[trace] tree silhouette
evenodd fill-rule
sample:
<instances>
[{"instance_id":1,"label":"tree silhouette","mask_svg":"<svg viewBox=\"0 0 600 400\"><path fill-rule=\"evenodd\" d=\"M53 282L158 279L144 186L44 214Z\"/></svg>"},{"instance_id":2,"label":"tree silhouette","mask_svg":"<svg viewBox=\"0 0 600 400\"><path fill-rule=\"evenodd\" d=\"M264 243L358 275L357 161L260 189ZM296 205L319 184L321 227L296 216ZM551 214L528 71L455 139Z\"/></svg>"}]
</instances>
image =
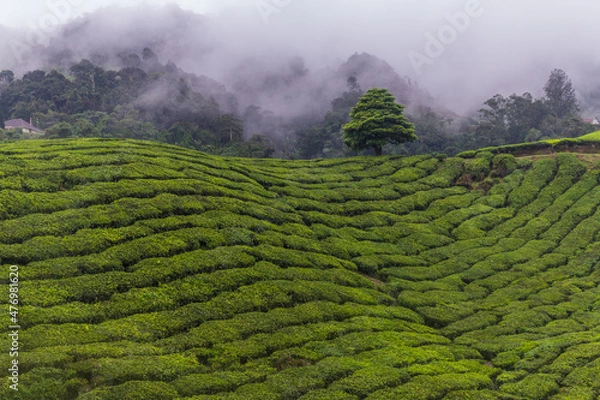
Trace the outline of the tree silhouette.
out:
<instances>
[{"instance_id":1,"label":"tree silhouette","mask_svg":"<svg viewBox=\"0 0 600 400\"><path fill-rule=\"evenodd\" d=\"M559 69L555 69L551 73L550 77L544 89L546 96L545 102L554 116L561 118L571 115L576 115L579 111L579 105L571 81L565 72Z\"/></svg>"}]
</instances>

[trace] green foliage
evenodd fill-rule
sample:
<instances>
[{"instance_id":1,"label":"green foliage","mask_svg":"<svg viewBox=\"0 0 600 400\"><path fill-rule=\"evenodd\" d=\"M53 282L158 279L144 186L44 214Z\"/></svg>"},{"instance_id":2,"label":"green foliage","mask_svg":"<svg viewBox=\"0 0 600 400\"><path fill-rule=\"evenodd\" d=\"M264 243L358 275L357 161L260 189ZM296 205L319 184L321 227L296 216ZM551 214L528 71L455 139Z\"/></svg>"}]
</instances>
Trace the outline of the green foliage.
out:
<instances>
[{"instance_id":1,"label":"green foliage","mask_svg":"<svg viewBox=\"0 0 600 400\"><path fill-rule=\"evenodd\" d=\"M503 385L502 389L509 393L530 399L546 399L553 393L558 390L559 386L554 375L536 374L525 377L522 381L514 383L508 383Z\"/></svg>"},{"instance_id":2,"label":"green foliage","mask_svg":"<svg viewBox=\"0 0 600 400\"><path fill-rule=\"evenodd\" d=\"M470 178L477 182L481 181L485 178L490 174L490 161L488 157L483 156L485 153L479 153L476 158L469 160L465 163L465 173L469 175Z\"/></svg>"},{"instance_id":3,"label":"green foliage","mask_svg":"<svg viewBox=\"0 0 600 400\"><path fill-rule=\"evenodd\" d=\"M509 154L500 154L495 156L492 162L492 174L496 176L503 177L510 175L517 167L517 161L513 155Z\"/></svg>"},{"instance_id":4,"label":"green foliage","mask_svg":"<svg viewBox=\"0 0 600 400\"><path fill-rule=\"evenodd\" d=\"M556 161L551 159L544 159L535 163L530 171L527 172L521 185L509 194L509 204L517 209L521 208L535 199L538 194L543 187L548 184L555 174L557 169Z\"/></svg>"},{"instance_id":5,"label":"green foliage","mask_svg":"<svg viewBox=\"0 0 600 400\"><path fill-rule=\"evenodd\" d=\"M381 155L382 147L388 143L399 144L416 140L413 124L408 121L403 114L404 106L395 103L395 99L388 90L375 88L370 90L361 98L350 113L351 121L342 127L344 131L344 143L353 150L362 150L374 147L376 155Z\"/></svg>"},{"instance_id":6,"label":"green foliage","mask_svg":"<svg viewBox=\"0 0 600 400\"><path fill-rule=\"evenodd\" d=\"M562 118L566 116L576 114L579 110L579 106L576 98L575 91L570 80L565 72L559 69L556 69L552 71L548 81L544 89L546 96L546 103L551 112L558 118Z\"/></svg>"},{"instance_id":7,"label":"green foliage","mask_svg":"<svg viewBox=\"0 0 600 400\"><path fill-rule=\"evenodd\" d=\"M600 245L598 173L572 154L540 157L533 162L485 150L468 159L436 157L361 157L349 160L297 161L221 159L178 148L142 142L87 139L11 143L0 146L0 254L6 274L11 264L19 264L21 399L165 398L216 399L495 399L596 398L598 388ZM497 176L486 190L456 186L466 173ZM10 365L10 355L0 353L0 365ZM10 337L5 335L1 346L10 348ZM6 378L0 397L9 391Z\"/></svg>"},{"instance_id":8,"label":"green foliage","mask_svg":"<svg viewBox=\"0 0 600 400\"><path fill-rule=\"evenodd\" d=\"M61 122L47 129L46 137L51 138L65 138L73 136L73 126L67 122Z\"/></svg>"},{"instance_id":9,"label":"green foliage","mask_svg":"<svg viewBox=\"0 0 600 400\"><path fill-rule=\"evenodd\" d=\"M424 178L420 180L420 182L435 187L449 187L453 186L456 180L464 171L463 160L457 158L453 158L445 161L443 165L437 166L435 171Z\"/></svg>"},{"instance_id":10,"label":"green foliage","mask_svg":"<svg viewBox=\"0 0 600 400\"><path fill-rule=\"evenodd\" d=\"M581 140L586 141L595 142L600 141L600 131L596 131L580 137Z\"/></svg>"},{"instance_id":11,"label":"green foliage","mask_svg":"<svg viewBox=\"0 0 600 400\"><path fill-rule=\"evenodd\" d=\"M97 399L114 400L168 400L175 399L179 396L176 390L166 383L162 382L134 381L130 381L121 385L108 388L95 389L88 393L82 395L77 398L84 400L93 400Z\"/></svg>"},{"instance_id":12,"label":"green foliage","mask_svg":"<svg viewBox=\"0 0 600 400\"><path fill-rule=\"evenodd\" d=\"M332 388L342 389L350 394L362 397L367 396L375 391L389 387L393 387L409 380L409 372L389 367L373 367L371 368L361 369L350 376L335 383Z\"/></svg>"},{"instance_id":13,"label":"green foliage","mask_svg":"<svg viewBox=\"0 0 600 400\"><path fill-rule=\"evenodd\" d=\"M22 79L15 79L12 71L3 71L1 76L0 115L10 118L32 119L39 128L46 129L45 133L22 134L8 133L11 139L22 139L43 134L46 138L95 137L126 138L159 141L225 155L251 157L269 157L275 152L274 145L265 136L255 135L246 142L242 141L243 123L241 116L221 111L221 106L237 103L235 97L218 86L202 89L202 95L198 91L199 77L185 73L172 64L162 65L156 56L140 58L137 54L120 54L120 69L106 69L87 60L71 65L67 72L37 70L26 73ZM245 116L250 123L255 122L257 116L250 107ZM149 92L160 93L149 102L140 100ZM262 129L268 125L263 115L257 115ZM219 98L221 105L214 98Z\"/></svg>"}]
</instances>

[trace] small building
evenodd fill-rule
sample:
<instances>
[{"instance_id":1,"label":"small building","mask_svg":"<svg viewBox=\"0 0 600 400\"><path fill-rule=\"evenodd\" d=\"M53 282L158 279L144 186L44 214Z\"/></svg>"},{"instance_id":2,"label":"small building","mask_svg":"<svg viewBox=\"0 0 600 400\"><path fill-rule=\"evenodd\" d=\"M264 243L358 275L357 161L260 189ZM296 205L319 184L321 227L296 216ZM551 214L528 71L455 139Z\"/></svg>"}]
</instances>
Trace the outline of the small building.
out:
<instances>
[{"instance_id":1,"label":"small building","mask_svg":"<svg viewBox=\"0 0 600 400\"><path fill-rule=\"evenodd\" d=\"M45 132L38 128L33 125L32 121L31 119L29 123L22 119L16 119L10 120L4 122L5 129L9 130L10 129L19 129L23 131L23 133L37 133L41 134Z\"/></svg>"},{"instance_id":2,"label":"small building","mask_svg":"<svg viewBox=\"0 0 600 400\"><path fill-rule=\"evenodd\" d=\"M583 122L588 124L595 125L600 125L600 122L597 117L592 118L584 119L583 118Z\"/></svg>"}]
</instances>

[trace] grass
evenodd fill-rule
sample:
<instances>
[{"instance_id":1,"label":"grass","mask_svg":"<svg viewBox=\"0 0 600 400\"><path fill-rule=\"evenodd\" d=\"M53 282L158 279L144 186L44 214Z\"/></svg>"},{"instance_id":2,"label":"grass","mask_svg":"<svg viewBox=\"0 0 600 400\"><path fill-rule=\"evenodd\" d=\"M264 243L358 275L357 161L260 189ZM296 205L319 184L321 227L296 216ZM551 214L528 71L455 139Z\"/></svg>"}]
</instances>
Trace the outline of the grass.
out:
<instances>
[{"instance_id":1,"label":"grass","mask_svg":"<svg viewBox=\"0 0 600 400\"><path fill-rule=\"evenodd\" d=\"M429 156L297 161L221 158L162 144L99 139L14 142L0 145L0 251L4 318L1 347L9 349L9 265L19 266L19 392L9 389L8 369L13 359L8 351L0 352L1 398L30 400L173 399L186 400L287 399L538 399L597 398L600 345L600 206L598 154L571 154L583 143L600 138L600 132L575 140L491 149L441 161ZM520 154L522 149L540 151L552 147L554 154Z\"/></svg>"}]
</instances>

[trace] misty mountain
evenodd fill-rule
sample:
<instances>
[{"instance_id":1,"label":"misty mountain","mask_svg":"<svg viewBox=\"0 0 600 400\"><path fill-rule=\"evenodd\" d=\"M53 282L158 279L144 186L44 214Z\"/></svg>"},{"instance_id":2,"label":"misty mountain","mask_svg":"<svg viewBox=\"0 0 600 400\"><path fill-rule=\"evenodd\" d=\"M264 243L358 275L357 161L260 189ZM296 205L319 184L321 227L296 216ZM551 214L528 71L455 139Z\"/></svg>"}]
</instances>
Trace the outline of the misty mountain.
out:
<instances>
[{"instance_id":1,"label":"misty mountain","mask_svg":"<svg viewBox=\"0 0 600 400\"><path fill-rule=\"evenodd\" d=\"M295 118L309 115L319 119L329 110L332 101L344 92L349 77L354 76L362 88L387 87L400 102L409 105L418 104L433 105L433 98L408 79L403 77L386 62L366 53L353 55L345 62L312 70L308 68L302 54L287 53L275 54L258 51L246 51L229 58L230 50L219 34L223 29L218 18L199 15L171 5L158 8L146 6L131 8L103 8L70 22L48 40L48 46L36 48L25 57L25 62L18 66L4 65L0 66L23 73L36 69L53 69L66 70L83 59L106 68L143 67L149 74L147 58L142 66L142 48L151 49L156 59L155 64L173 63L190 73L185 79L194 89L208 97L213 97L228 111L242 113L248 106L256 106L286 118ZM237 97L239 110L228 103L228 91ZM160 92L159 85L155 85L148 94L149 99L156 99Z\"/></svg>"},{"instance_id":2,"label":"misty mountain","mask_svg":"<svg viewBox=\"0 0 600 400\"><path fill-rule=\"evenodd\" d=\"M106 7L84 15L62 26L54 32L36 36L35 32L19 31L0 27L0 33L6 33L5 49L0 49L0 69L11 69L19 77L37 70L62 74L49 76L61 84L66 105L53 107L31 101L24 90L19 89L20 102L13 102L7 110L1 110L7 117L27 119L31 115L58 111L66 116L76 109L77 118L68 116L74 123L88 117L80 113L95 111L107 113L115 122L115 131L122 136L136 114L142 123L152 123L153 129L144 127L142 137L170 137L171 143L189 146L207 151L206 143L228 143L238 136L277 148L277 156L323 157L346 155L341 139L341 126L347 122L349 112L361 93L373 87L386 88L404 105L421 139L416 144L394 150L403 153L434 152L454 152L497 140L504 144L507 138L485 137L485 143L479 143L474 130L482 102L497 93L466 89L477 83L464 81L465 91L451 93L456 100L448 103L448 96L431 95L431 84L424 85L415 79L410 67L398 62L397 53L364 51L360 41L349 41L337 49L335 41L330 42L332 57L315 62L317 51L306 45L316 33L291 29L284 34L283 20L259 27L256 19L248 19L246 14L200 15L173 5L135 7ZM93 68L101 68L117 90L108 95L95 93L73 95L68 89L72 66L79 64L88 59ZM600 90L591 78L585 90L579 90L584 113L600 109ZM553 137L561 134L561 129L540 129L536 124L532 137ZM466 108L474 110L464 117L457 115L455 107L464 111L465 103L478 96L484 99ZM510 75L491 77L485 86L492 87L509 79ZM548 76L540 67L536 71L535 84ZM310 43L323 50L326 42ZM514 86L507 81L501 86L511 90ZM342 56L338 55L350 46L355 48ZM57 122L57 115L52 115L46 121ZM526 129L519 125L519 138ZM438 74L437 81L450 75ZM91 121L100 129L97 118Z\"/></svg>"},{"instance_id":3,"label":"misty mountain","mask_svg":"<svg viewBox=\"0 0 600 400\"><path fill-rule=\"evenodd\" d=\"M412 68L398 58L411 48L399 42L397 52L371 51L352 35L342 44L332 40L330 46L331 59L315 61L328 45L322 39L316 43L311 43L317 33L298 30L299 21L281 20L292 23L289 29L274 23L265 28L256 17L246 14L200 15L171 4L162 6L104 7L73 20L48 37L47 46L33 47L19 64L11 54L0 50L0 68L13 70L20 74L36 69L67 68L84 58L108 68L123 67L123 57L132 54L140 54L143 48L151 48L162 63L173 62L187 72L208 77L221 83L239 99L240 112L252 104L288 118L304 115L323 115L329 108L330 102L342 94L349 76L355 76L363 89L379 86L388 88L400 102L409 105L427 105L448 116L455 117L451 111L469 109L476 112L484 100L499 92L504 95L534 90L541 87L549 71L562 65L542 67L539 59L533 69L527 67L522 75L531 76L532 87L516 87L515 82L523 82L522 76L516 76L512 68L499 75L495 68L482 80L482 68L476 69L469 78L463 80L465 91L452 90L453 102L448 101L450 94L443 92L453 79L450 74L439 71L435 77L415 77ZM454 49L449 50L448 60L453 73L473 70L473 50L478 48L474 37L468 36ZM464 67L456 68L458 60L454 52L458 52L468 45L471 53L462 57L465 63ZM575 83L584 82L589 88L590 82L579 73L574 76ZM511 65L525 61L521 58L505 60ZM413 23L403 25L407 33L415 29ZM445 64L440 61L435 63L436 71ZM22 32L23 39L26 43L28 32ZM568 60L568 66L572 66L574 61ZM444 99L444 104L434 98Z\"/></svg>"},{"instance_id":4,"label":"misty mountain","mask_svg":"<svg viewBox=\"0 0 600 400\"><path fill-rule=\"evenodd\" d=\"M406 76L402 76L387 62L373 55L366 53L359 54L355 53L344 63L339 67L336 73L336 79L345 81L350 77L355 77L362 88L365 89L376 87L387 88L396 98L398 102L407 106L409 111L414 111L421 107L430 107L434 109L442 115L449 117L458 117L455 113L442 105L426 90L420 87L417 82Z\"/></svg>"},{"instance_id":5,"label":"misty mountain","mask_svg":"<svg viewBox=\"0 0 600 400\"><path fill-rule=\"evenodd\" d=\"M24 57L24 62L14 68L19 71L40 68L66 68L82 59L88 59L96 64L112 67L121 66L122 61L120 56L139 52L144 48L151 48L165 60L179 61L191 54L197 56L209 49L206 18L201 15L185 11L174 5L166 5L159 8L146 6L132 7L108 7L100 9L71 21L52 34L48 34L46 46L35 48ZM22 40L29 45L26 34Z\"/></svg>"}]
</instances>

